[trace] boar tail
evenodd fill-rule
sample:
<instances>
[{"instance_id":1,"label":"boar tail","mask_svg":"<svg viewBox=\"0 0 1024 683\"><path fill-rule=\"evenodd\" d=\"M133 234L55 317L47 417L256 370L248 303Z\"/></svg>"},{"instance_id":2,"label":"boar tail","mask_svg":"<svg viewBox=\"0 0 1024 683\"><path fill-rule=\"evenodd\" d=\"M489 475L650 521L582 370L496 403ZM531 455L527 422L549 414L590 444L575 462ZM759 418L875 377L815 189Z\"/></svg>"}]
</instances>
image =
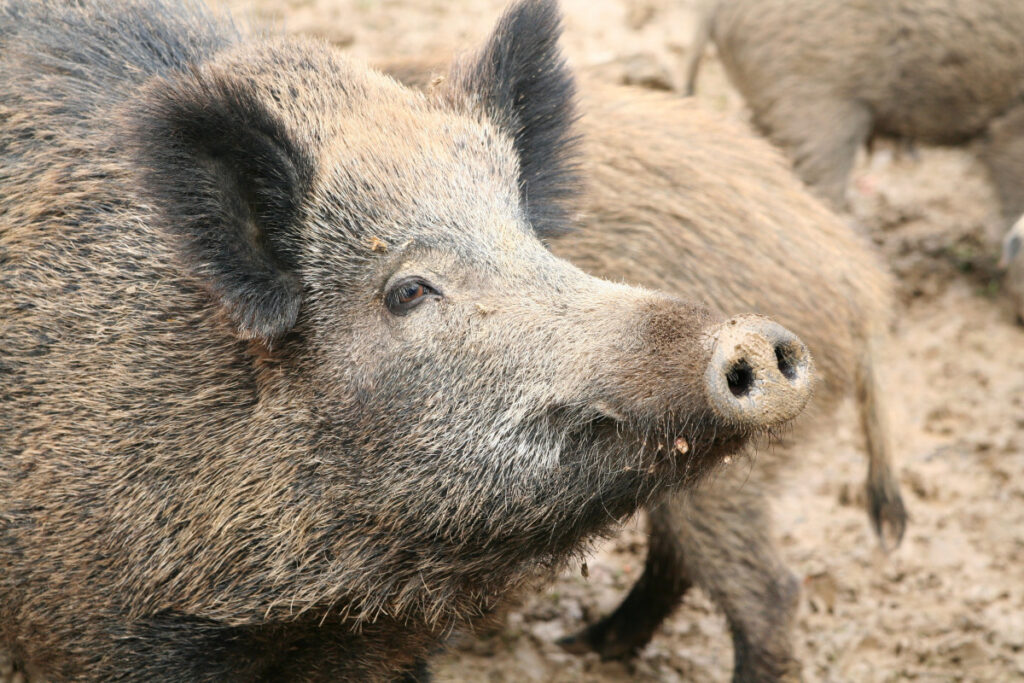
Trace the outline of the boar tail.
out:
<instances>
[{"instance_id":1,"label":"boar tail","mask_svg":"<svg viewBox=\"0 0 1024 683\"><path fill-rule=\"evenodd\" d=\"M710 0L705 0L698 8L698 19L696 28L685 63L685 73L684 96L694 96L696 80L702 57L710 37L712 21L717 8L717 3Z\"/></svg>"},{"instance_id":2,"label":"boar tail","mask_svg":"<svg viewBox=\"0 0 1024 683\"><path fill-rule=\"evenodd\" d=\"M867 343L857 365L856 380L857 401L862 428L865 435L868 457L868 472L866 484L867 504L870 519L884 549L888 551L899 545L905 532L907 515L891 462L891 436L883 391L880 386L875 361L880 344L874 340Z\"/></svg>"}]
</instances>

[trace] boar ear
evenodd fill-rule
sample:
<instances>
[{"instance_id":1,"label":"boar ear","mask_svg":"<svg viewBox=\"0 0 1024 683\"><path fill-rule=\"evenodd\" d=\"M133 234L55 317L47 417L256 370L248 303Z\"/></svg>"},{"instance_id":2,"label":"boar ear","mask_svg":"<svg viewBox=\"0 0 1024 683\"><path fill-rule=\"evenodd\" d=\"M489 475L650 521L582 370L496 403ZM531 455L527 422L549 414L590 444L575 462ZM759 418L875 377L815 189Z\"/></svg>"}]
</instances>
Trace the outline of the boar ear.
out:
<instances>
[{"instance_id":1,"label":"boar ear","mask_svg":"<svg viewBox=\"0 0 1024 683\"><path fill-rule=\"evenodd\" d=\"M299 206L311 182L313 171L312 155L297 142L284 125L260 100L256 86L241 79L195 72L176 81L163 81L148 91L134 121L131 141L142 167L143 191L159 213L158 220L180 243L193 274L211 292L241 338L256 339L268 344L291 329L296 321L302 297L301 283L292 269L298 236L295 230Z\"/></svg>"},{"instance_id":2,"label":"boar ear","mask_svg":"<svg viewBox=\"0 0 1024 683\"><path fill-rule=\"evenodd\" d=\"M573 133L575 84L558 45L561 28L561 18L555 0L521 0L507 10L483 48L472 57L460 60L453 66L448 87L472 101L480 102L488 116L511 135L520 163L520 194L529 219L540 236L562 233L567 229L571 200L578 188L575 154L578 140Z\"/></svg>"}]
</instances>

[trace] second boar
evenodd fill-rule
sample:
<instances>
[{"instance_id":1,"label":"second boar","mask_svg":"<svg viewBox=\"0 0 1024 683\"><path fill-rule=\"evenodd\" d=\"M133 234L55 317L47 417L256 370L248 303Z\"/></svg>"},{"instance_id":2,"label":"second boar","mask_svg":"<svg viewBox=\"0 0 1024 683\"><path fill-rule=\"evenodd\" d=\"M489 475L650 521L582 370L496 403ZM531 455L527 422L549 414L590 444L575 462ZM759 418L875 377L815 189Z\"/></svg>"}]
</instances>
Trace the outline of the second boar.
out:
<instances>
[{"instance_id":1,"label":"second boar","mask_svg":"<svg viewBox=\"0 0 1024 683\"><path fill-rule=\"evenodd\" d=\"M741 126L722 121L691 102L641 90L588 85L581 102L584 151L582 171L589 188L578 231L551 241L553 251L594 274L703 300L720 313L749 309L771 315L802 335L815 358L820 379L814 403L819 414L828 413L841 397L855 394L868 453L867 500L871 522L889 546L899 543L907 516L890 463L889 434L876 360L886 344L892 304L890 279L870 248L846 225L805 190L773 149ZM688 496L675 496L650 509L650 544L644 573L617 611L566 643L572 649L590 647L609 657L628 655L644 645L692 584L703 588L726 614L733 635L736 680L768 680L799 673L790 636L800 585L780 558L771 533L767 491L779 471L793 468L799 461L781 456L792 448L758 453L753 469L738 465Z\"/></svg>"},{"instance_id":2,"label":"second boar","mask_svg":"<svg viewBox=\"0 0 1024 683\"><path fill-rule=\"evenodd\" d=\"M547 240L553 251L591 273L705 301L718 312L752 310L769 314L800 333L814 356L819 383L811 410L824 419L844 396L855 395L868 455L866 497L871 524L889 548L900 543L908 519L891 465L889 428L876 359L886 348L893 301L891 278L869 246L799 183L779 153L744 127L703 111L696 103L640 89L603 86L589 80L582 89L580 130L583 136L582 174L587 185L575 230ZM791 631L800 585L781 560L771 532L768 492L779 471L797 463L773 450L759 454L752 472L741 465L687 496L672 497L650 509L650 544L644 574L616 612L563 643L571 651L594 649L606 657L628 656L644 646L693 584L702 587L725 612L734 637L736 680L762 680L797 674L800 667L793 654ZM404 82L422 87L438 86L443 58L436 54L426 61L390 61L383 68Z\"/></svg>"},{"instance_id":3,"label":"second boar","mask_svg":"<svg viewBox=\"0 0 1024 683\"><path fill-rule=\"evenodd\" d=\"M710 0L701 7L697 33L686 66L686 91L692 95L704 46L711 39L729 77L749 105L755 125L788 153L802 179L836 206L843 206L847 183L858 149L878 134L936 144L970 144L989 170L1008 226L1024 212L1024 5L1020 0L740 0ZM1024 300L1017 278L1011 274L1006 285L1019 301ZM1017 312L1024 317L1024 303Z\"/></svg>"}]
</instances>

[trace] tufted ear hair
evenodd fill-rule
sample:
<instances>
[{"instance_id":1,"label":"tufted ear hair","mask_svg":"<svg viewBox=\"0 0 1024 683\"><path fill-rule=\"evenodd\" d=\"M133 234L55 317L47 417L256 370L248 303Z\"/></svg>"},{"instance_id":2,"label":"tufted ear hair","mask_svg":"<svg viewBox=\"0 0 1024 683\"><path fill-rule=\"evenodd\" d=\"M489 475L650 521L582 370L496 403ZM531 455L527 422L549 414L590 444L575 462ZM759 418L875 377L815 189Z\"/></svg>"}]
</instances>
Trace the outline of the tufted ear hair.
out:
<instances>
[{"instance_id":1,"label":"tufted ear hair","mask_svg":"<svg viewBox=\"0 0 1024 683\"><path fill-rule=\"evenodd\" d=\"M561 29L561 18L555 0L520 0L508 9L481 50L470 57L455 61L446 88L482 105L487 116L510 135L520 162L520 193L528 217L539 236L558 235L567 230L573 197L579 186L576 158L578 139L572 131L575 120L575 83L558 45Z\"/></svg>"},{"instance_id":2,"label":"tufted ear hair","mask_svg":"<svg viewBox=\"0 0 1024 683\"><path fill-rule=\"evenodd\" d=\"M240 78L197 70L173 80L161 80L149 89L133 119L130 143L141 166L143 193L155 206L160 224L179 240L188 266L220 305L240 338L259 340L268 345L294 327L302 299L302 286L293 268L298 236L296 226L300 205L311 183L314 171L313 157L261 100L258 85Z\"/></svg>"}]
</instances>

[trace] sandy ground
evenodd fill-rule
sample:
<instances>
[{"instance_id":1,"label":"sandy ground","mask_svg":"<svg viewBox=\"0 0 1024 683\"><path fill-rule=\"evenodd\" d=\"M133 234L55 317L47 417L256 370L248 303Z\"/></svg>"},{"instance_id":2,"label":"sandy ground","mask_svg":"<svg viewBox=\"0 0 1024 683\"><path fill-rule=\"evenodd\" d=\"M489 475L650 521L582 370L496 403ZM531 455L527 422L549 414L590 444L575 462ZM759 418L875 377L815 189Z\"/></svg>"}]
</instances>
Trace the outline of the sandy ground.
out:
<instances>
[{"instance_id":1,"label":"sandy ground","mask_svg":"<svg viewBox=\"0 0 1024 683\"><path fill-rule=\"evenodd\" d=\"M993 195L980 165L962 150L924 148L911 155L884 143L860 161L850 193L854 219L873 235L900 279L901 302L896 343L889 359L896 456L911 520L903 546L888 556L879 550L866 521L859 492L866 467L851 407L841 409L836 423L808 441L775 502L777 532L787 564L805 581L796 633L807 681L999 681L1024 679L1024 328L1016 326L994 270L1000 232ZM642 569L645 539L636 521L589 558L589 579L574 570L506 616L502 630L487 637L456 636L450 652L437 658L432 667L439 681L725 681L731 674L732 652L725 621L706 597L695 590L637 659L627 664L565 654L553 642L614 607ZM505 4L502 0L290 0L230 0L229 6L283 22L287 31L316 33L367 59L406 57L473 46L485 35ZM677 88L694 21L692 0L563 0L566 19L565 47L574 66L659 87ZM742 101L728 85L712 52L706 55L697 96L727 116L744 116Z\"/></svg>"},{"instance_id":2,"label":"sandy ground","mask_svg":"<svg viewBox=\"0 0 1024 683\"><path fill-rule=\"evenodd\" d=\"M887 556L878 549L862 509L863 453L851 406L841 409L835 424L813 436L799 451L802 464L787 477L775 504L777 531L787 563L805 582L796 632L807 681L992 681L1024 678L1024 328L1016 325L994 269L1001 231L993 194L980 165L964 150L923 148L912 153L884 143L860 160L850 191L853 219L873 236L900 279L901 302L896 343L889 358L896 454L911 522L902 548ZM589 559L589 579L574 570L506 616L502 630L488 637L455 637L451 651L435 660L433 669L439 681L513 681L728 680L732 665L731 645L724 619L705 596L695 590L637 659L627 664L565 654L553 642L614 607L642 569L645 539L636 521ZM319 34L360 56L378 60L470 48L485 35L503 7L504 1L295 0L287 3L235 0L231 5L282 21L288 31ZM693 0L563 0L566 17L565 48L574 67L596 70L610 78L677 90L694 23ZM743 102L729 86L713 53L706 55L697 96L727 116L744 117Z\"/></svg>"}]
</instances>

